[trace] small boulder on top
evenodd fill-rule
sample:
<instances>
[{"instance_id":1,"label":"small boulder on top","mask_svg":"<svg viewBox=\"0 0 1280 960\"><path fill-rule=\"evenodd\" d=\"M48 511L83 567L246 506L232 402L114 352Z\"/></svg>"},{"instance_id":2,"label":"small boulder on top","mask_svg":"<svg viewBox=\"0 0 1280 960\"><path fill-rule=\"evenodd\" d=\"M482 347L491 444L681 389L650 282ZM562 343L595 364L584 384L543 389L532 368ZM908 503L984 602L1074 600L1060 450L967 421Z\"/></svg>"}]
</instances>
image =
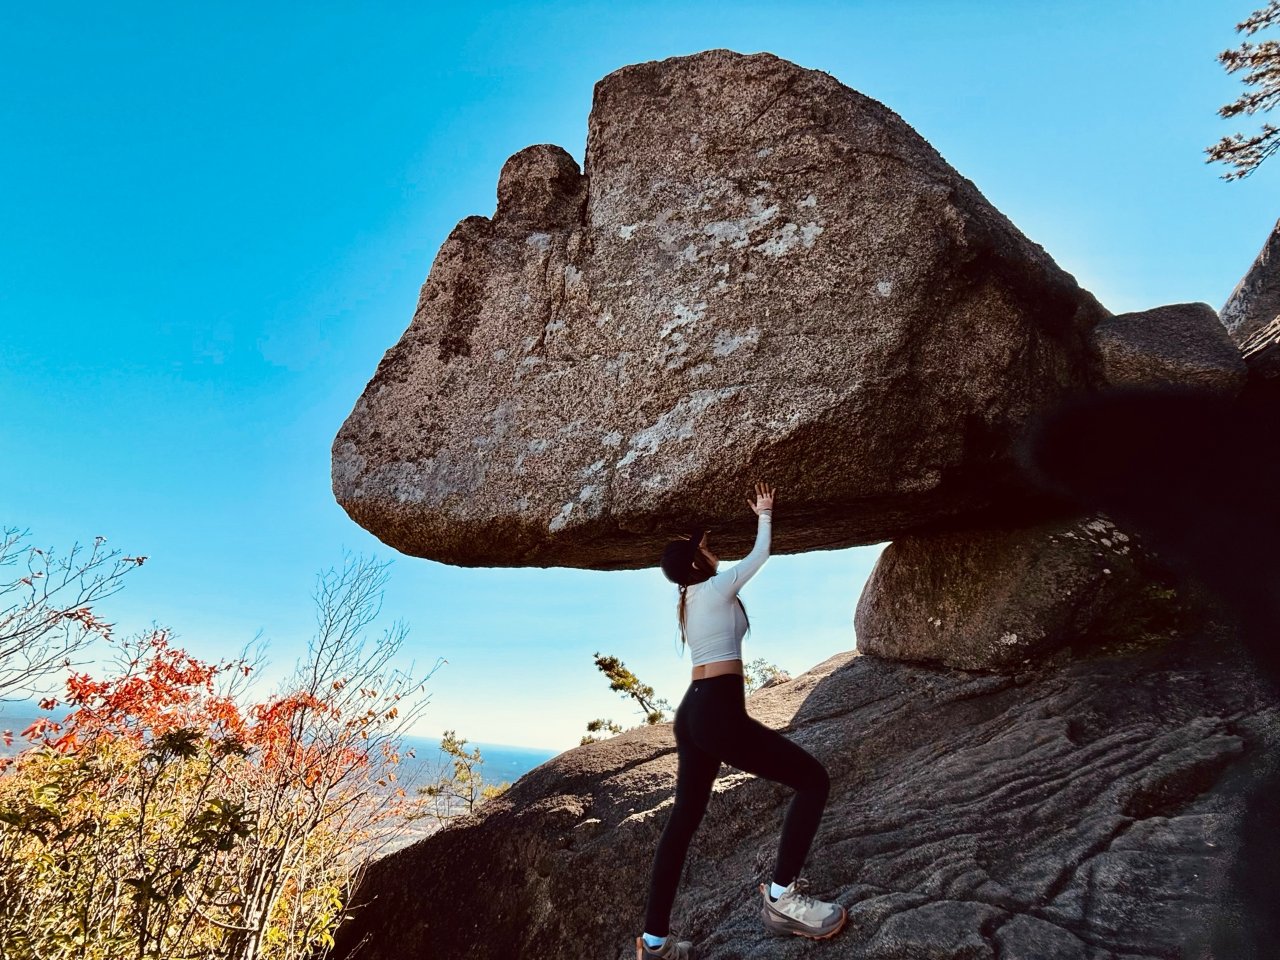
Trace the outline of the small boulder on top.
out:
<instances>
[{"instance_id":1,"label":"small boulder on top","mask_svg":"<svg viewBox=\"0 0 1280 960\"><path fill-rule=\"evenodd\" d=\"M1203 303L1186 303L1163 306L1144 311L1118 315L1105 319L1094 328L1093 340L1099 355L1104 377L1111 386L1138 387L1180 386L1207 389L1229 394L1238 393L1244 384L1246 371L1240 351L1210 305Z\"/></svg>"}]
</instances>

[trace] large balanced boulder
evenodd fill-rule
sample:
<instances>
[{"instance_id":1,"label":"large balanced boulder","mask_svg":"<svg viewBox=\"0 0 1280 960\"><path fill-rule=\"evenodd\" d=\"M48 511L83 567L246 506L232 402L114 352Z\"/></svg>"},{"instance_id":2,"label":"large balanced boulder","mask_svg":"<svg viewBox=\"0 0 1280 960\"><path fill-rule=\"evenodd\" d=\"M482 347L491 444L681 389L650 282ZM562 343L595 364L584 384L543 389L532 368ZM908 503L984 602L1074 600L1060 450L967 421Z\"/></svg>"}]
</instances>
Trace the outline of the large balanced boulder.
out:
<instances>
[{"instance_id":1,"label":"large balanced boulder","mask_svg":"<svg viewBox=\"0 0 1280 960\"><path fill-rule=\"evenodd\" d=\"M583 172L561 148L544 144L518 152L502 169L494 218L468 217L453 230L436 256L409 329L385 357L332 444L334 496L355 521L401 552L460 565L556 565L613 569L652 565L662 542L694 518L714 527L725 551L747 547L755 522L741 501L758 477L780 490L776 551L788 552L884 541L993 506L1026 502L1009 449L1029 417L1069 392L1097 383L1088 334L1107 312L893 111L830 77L769 55L714 51L620 68L595 86Z\"/></svg>"},{"instance_id":2,"label":"large balanced boulder","mask_svg":"<svg viewBox=\"0 0 1280 960\"><path fill-rule=\"evenodd\" d=\"M1164 306L1144 311L1113 316L1102 321L1094 328L1093 341L1100 355L1103 375L1110 387L1185 387L1215 391L1230 395L1240 392L1244 384L1246 372L1241 353L1212 307L1204 303L1185 303Z\"/></svg>"},{"instance_id":3,"label":"large balanced boulder","mask_svg":"<svg viewBox=\"0 0 1280 960\"><path fill-rule=\"evenodd\" d=\"M672 914L672 927L694 942L698 960L781 959L807 954L863 960L1145 960L1210 957L1245 960L1274 954L1247 950L1250 930L1230 871L1243 842L1271 844L1272 824L1246 837L1241 805L1253 758L1280 746L1278 703L1234 644L1208 634L1127 654L1114 651L1014 674L983 675L840 653L798 677L748 697L747 712L817 756L832 777L830 798L804 870L816 894L847 906L850 924L831 942L808 945L763 931L756 885L770 878L781 822L792 793L787 787L724 767L688 856ZM530 772L472 816L373 865L356 895L351 918L338 932L335 959L572 957L630 960L641 924L653 855L673 802L677 760L670 724L660 724L568 751Z\"/></svg>"},{"instance_id":4,"label":"large balanced boulder","mask_svg":"<svg viewBox=\"0 0 1280 960\"><path fill-rule=\"evenodd\" d=\"M1138 542L1102 515L1015 529L987 528L901 538L883 550L858 602L855 619L858 651L892 659L934 663L970 670L1015 670L1068 645L1141 646L1164 637L1195 616L1199 603L1180 579L1162 568Z\"/></svg>"}]
</instances>

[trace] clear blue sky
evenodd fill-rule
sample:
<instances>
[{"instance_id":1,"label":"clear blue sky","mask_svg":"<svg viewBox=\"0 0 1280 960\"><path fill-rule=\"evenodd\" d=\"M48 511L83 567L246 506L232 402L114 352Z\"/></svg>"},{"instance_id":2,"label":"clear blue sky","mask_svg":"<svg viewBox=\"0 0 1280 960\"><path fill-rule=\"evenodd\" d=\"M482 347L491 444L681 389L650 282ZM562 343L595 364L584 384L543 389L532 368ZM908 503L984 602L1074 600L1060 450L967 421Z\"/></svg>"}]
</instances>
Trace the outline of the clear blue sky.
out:
<instances>
[{"instance_id":1,"label":"clear blue sky","mask_svg":"<svg viewBox=\"0 0 1280 960\"><path fill-rule=\"evenodd\" d=\"M277 674L290 665L311 629L314 576L350 550L395 555L348 519L330 495L329 444L382 356L408 326L419 287L442 240L462 216L493 213L497 174L507 156L532 143L556 142L582 162L593 83L621 65L716 48L771 52L833 76L895 109L1025 232L1115 312L1199 299L1220 307L1276 220L1279 159L1242 183L1223 183L1201 150L1238 126L1215 115L1241 88L1213 59L1238 39L1232 27L1263 0L898 2L643 3L612 0L595 3L218 3L7 3L0 20L0 419L6 466L0 473L0 520L31 529L34 544L62 551L101 533L112 546L151 558L101 610L124 633L167 624L193 652L213 659L264 631ZM406 620L420 665L445 656L420 733L452 728L473 741L570 748L593 716L640 721L592 666L593 651L616 654L675 705L687 684L688 656L677 658L670 587L657 571L462 570L402 556L392 566L384 616ZM746 594L755 627L744 649L797 673L853 644L852 610L877 548L773 558ZM776 522L786 524L785 490Z\"/></svg>"}]
</instances>

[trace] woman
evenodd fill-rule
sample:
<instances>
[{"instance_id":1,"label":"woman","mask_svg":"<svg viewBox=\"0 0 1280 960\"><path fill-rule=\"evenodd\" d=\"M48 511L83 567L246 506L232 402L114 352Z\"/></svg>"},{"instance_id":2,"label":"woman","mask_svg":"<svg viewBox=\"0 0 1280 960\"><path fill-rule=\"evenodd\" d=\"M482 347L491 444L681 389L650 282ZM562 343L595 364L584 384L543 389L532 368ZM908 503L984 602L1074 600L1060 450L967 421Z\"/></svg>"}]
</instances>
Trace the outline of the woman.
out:
<instances>
[{"instance_id":1,"label":"woman","mask_svg":"<svg viewBox=\"0 0 1280 960\"><path fill-rule=\"evenodd\" d=\"M669 915L690 841L705 812L722 760L737 769L788 785L796 791L785 817L771 885L761 884L762 918L768 930L819 939L836 935L848 916L841 905L817 900L803 892L809 883L798 875L820 821L829 791L829 778L823 765L798 745L746 715L741 643L749 625L738 591L759 570L769 555L774 490L757 482L755 503L747 502L758 516L758 532L752 552L734 566L721 572L704 530L694 530L688 538L670 542L662 555L663 574L681 587L677 611L683 638L692 650L693 680L675 714L674 732L678 750L678 775L674 806L656 850L646 910L644 934L636 939L637 960L692 960L692 944L668 933Z\"/></svg>"}]
</instances>

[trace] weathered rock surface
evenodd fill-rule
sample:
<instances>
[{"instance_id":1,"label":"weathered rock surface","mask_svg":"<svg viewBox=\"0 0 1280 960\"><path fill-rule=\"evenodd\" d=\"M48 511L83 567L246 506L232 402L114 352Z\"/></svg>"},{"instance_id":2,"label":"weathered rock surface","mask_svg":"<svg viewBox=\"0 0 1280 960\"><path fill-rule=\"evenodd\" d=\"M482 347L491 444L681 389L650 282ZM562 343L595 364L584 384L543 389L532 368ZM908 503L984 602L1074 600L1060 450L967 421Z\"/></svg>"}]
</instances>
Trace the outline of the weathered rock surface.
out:
<instances>
[{"instance_id":1,"label":"weathered rock surface","mask_svg":"<svg viewBox=\"0 0 1280 960\"><path fill-rule=\"evenodd\" d=\"M699 960L797 957L1076 960L1201 957L1211 927L1240 932L1240 905L1227 874L1239 844L1241 795L1253 778L1249 759L1274 750L1280 737L1279 708L1234 644L1205 636L1125 656L1098 651L1090 658L1045 665L1021 675L981 675L841 653L794 680L751 695L748 712L818 756L832 774L832 795L804 872L818 893L847 905L851 923L836 939L812 943L767 935L759 923L756 885L769 877L789 790L726 767L689 854L672 925L695 942ZM475 816L373 865L358 899L369 902L338 932L338 959L365 939L364 959L634 957L653 854L672 802L677 760L670 725L659 725L568 751L529 773ZM428 883L447 895L423 896Z\"/></svg>"},{"instance_id":2,"label":"weathered rock surface","mask_svg":"<svg viewBox=\"0 0 1280 960\"><path fill-rule=\"evenodd\" d=\"M1236 342L1241 344L1259 329L1267 325L1280 314L1280 220L1275 226L1249 270L1232 293L1220 311L1221 320Z\"/></svg>"},{"instance_id":3,"label":"weathered rock surface","mask_svg":"<svg viewBox=\"0 0 1280 960\"><path fill-rule=\"evenodd\" d=\"M1241 345L1241 352L1250 377L1257 380L1265 380L1280 381L1280 315L1265 326L1261 327L1243 341Z\"/></svg>"},{"instance_id":4,"label":"weathered rock surface","mask_svg":"<svg viewBox=\"0 0 1280 960\"><path fill-rule=\"evenodd\" d=\"M1103 516L1009 530L994 528L901 538L885 548L865 586L855 615L858 651L892 659L935 663L963 669L1015 669L1065 646L1093 642L1144 644L1162 638L1181 620L1193 616L1194 605L1137 542Z\"/></svg>"},{"instance_id":5,"label":"weathered rock surface","mask_svg":"<svg viewBox=\"0 0 1280 960\"><path fill-rule=\"evenodd\" d=\"M759 475L778 485L788 520L775 537L780 553L883 541L1025 495L1009 456L1010 441L1034 412L1093 379L1088 333L1106 312L894 112L826 75L771 56L714 51L622 68L596 84L582 175L565 150L545 144L520 151L503 166L495 217L467 217L450 235L435 258L409 329L385 357L333 443L333 493L354 520L403 553L461 565L557 565L614 569L651 565L662 543L693 516L714 527L725 550L746 549L755 530L741 498Z\"/></svg>"},{"instance_id":6,"label":"weathered rock surface","mask_svg":"<svg viewBox=\"0 0 1280 960\"><path fill-rule=\"evenodd\" d=\"M1109 385L1129 387L1184 386L1235 394L1243 387L1246 371L1239 349L1211 306L1204 303L1186 303L1164 306L1144 311L1113 316L1102 321L1094 328L1093 341L1100 355L1103 374Z\"/></svg>"},{"instance_id":7,"label":"weathered rock surface","mask_svg":"<svg viewBox=\"0 0 1280 960\"><path fill-rule=\"evenodd\" d=\"M1234 633L1258 675L1280 689L1280 523L1280 381L1257 376L1254 368L1242 396L1231 400L1203 391L1108 391L1066 406L1038 426L1022 449L1029 472L1072 500L1080 510L1103 511L1159 552L1163 563L1176 564L1233 613ZM1238 959L1272 957L1280 940L1280 914L1275 911L1275 865L1280 862L1280 834L1276 829L1276 798L1280 793L1280 769L1273 750L1263 756L1264 782L1254 793L1243 816L1247 839L1237 854L1233 887L1241 893L1248 925L1235 944L1223 941L1211 956Z\"/></svg>"}]
</instances>

